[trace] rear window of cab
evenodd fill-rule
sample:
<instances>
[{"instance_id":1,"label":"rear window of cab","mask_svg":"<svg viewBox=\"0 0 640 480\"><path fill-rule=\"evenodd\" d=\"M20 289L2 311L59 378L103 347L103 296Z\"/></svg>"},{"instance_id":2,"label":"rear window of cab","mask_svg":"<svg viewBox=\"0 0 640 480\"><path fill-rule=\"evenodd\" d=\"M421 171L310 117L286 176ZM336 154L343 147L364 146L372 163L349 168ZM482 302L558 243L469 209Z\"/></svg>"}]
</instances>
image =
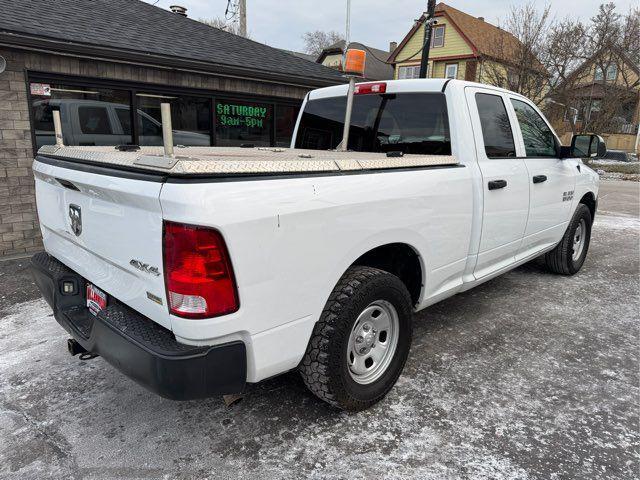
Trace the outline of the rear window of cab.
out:
<instances>
[{"instance_id":1,"label":"rear window of cab","mask_svg":"<svg viewBox=\"0 0 640 480\"><path fill-rule=\"evenodd\" d=\"M353 151L378 152L401 151L408 154L416 154L451 155L451 149L446 99L443 93L391 93L360 95L355 95L349 137L348 149ZM307 102L301 117L295 144L296 148L323 150L336 149L342 138L346 105L346 96L313 99Z\"/></svg>"}]
</instances>

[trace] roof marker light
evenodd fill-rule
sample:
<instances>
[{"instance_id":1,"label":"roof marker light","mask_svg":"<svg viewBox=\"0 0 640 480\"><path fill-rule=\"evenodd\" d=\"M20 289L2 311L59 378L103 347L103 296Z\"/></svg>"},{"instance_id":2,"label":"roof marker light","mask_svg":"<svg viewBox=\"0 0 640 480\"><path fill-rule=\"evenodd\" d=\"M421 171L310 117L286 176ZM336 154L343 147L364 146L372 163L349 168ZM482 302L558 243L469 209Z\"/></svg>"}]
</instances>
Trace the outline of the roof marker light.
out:
<instances>
[{"instance_id":1,"label":"roof marker light","mask_svg":"<svg viewBox=\"0 0 640 480\"><path fill-rule=\"evenodd\" d=\"M379 82L375 83L363 83L355 85L354 95L375 94L381 94L386 92L386 88L387 84L384 82Z\"/></svg>"}]
</instances>

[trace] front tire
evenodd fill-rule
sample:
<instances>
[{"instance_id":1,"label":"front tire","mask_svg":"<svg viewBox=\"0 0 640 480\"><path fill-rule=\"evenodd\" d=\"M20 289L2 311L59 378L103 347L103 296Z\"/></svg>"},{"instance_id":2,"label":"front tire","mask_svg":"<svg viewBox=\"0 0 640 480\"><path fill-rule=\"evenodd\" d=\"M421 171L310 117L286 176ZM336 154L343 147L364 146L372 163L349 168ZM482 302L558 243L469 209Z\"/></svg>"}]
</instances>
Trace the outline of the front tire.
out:
<instances>
[{"instance_id":1,"label":"front tire","mask_svg":"<svg viewBox=\"0 0 640 480\"><path fill-rule=\"evenodd\" d=\"M592 217L589 208L583 204L579 204L560 243L552 250L545 255L545 261L547 268L556 273L564 275L572 275L578 272L584 263L589 248L592 223Z\"/></svg>"},{"instance_id":2,"label":"front tire","mask_svg":"<svg viewBox=\"0 0 640 480\"><path fill-rule=\"evenodd\" d=\"M368 408L383 398L396 382L403 369L410 349L412 330L412 301L407 288L399 278L387 272L370 267L356 266L347 270L334 289L325 306L320 319L315 326L306 353L298 369L306 385L319 398L338 408L351 411L358 411Z\"/></svg>"}]
</instances>

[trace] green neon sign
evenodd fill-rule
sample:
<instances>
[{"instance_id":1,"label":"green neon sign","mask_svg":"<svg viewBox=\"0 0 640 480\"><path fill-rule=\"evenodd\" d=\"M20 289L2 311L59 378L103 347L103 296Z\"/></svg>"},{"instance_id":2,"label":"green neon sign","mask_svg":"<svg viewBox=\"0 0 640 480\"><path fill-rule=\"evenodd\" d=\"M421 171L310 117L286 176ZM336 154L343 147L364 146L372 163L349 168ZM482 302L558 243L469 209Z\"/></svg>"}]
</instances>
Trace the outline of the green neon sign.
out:
<instances>
[{"instance_id":1,"label":"green neon sign","mask_svg":"<svg viewBox=\"0 0 640 480\"><path fill-rule=\"evenodd\" d=\"M216 103L216 117L218 125L227 126L245 126L251 128L264 128L265 124L265 120L268 116L269 111L268 107L263 107L255 105L247 105L222 102Z\"/></svg>"}]
</instances>

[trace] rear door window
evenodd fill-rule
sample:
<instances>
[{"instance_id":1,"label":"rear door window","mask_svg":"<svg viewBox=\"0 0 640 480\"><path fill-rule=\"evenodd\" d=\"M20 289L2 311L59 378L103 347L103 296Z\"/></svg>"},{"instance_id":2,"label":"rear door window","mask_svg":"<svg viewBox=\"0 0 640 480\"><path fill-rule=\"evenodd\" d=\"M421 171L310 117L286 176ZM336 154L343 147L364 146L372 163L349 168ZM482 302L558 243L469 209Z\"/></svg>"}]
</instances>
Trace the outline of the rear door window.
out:
<instances>
[{"instance_id":1,"label":"rear door window","mask_svg":"<svg viewBox=\"0 0 640 480\"><path fill-rule=\"evenodd\" d=\"M444 94L438 93L402 93L398 94L384 94L362 95L354 97L348 149L353 151L376 152L400 151L411 154L450 154L451 150L446 101ZM346 98L342 96L312 100L307 102L300 123L296 140L296 148L327 150L336 148L342 139L346 104Z\"/></svg>"},{"instance_id":2,"label":"rear door window","mask_svg":"<svg viewBox=\"0 0 640 480\"><path fill-rule=\"evenodd\" d=\"M486 155L490 158L516 157L516 153L512 130L509 118L502 97L497 95L481 93L477 93L475 97L481 125Z\"/></svg>"}]
</instances>

